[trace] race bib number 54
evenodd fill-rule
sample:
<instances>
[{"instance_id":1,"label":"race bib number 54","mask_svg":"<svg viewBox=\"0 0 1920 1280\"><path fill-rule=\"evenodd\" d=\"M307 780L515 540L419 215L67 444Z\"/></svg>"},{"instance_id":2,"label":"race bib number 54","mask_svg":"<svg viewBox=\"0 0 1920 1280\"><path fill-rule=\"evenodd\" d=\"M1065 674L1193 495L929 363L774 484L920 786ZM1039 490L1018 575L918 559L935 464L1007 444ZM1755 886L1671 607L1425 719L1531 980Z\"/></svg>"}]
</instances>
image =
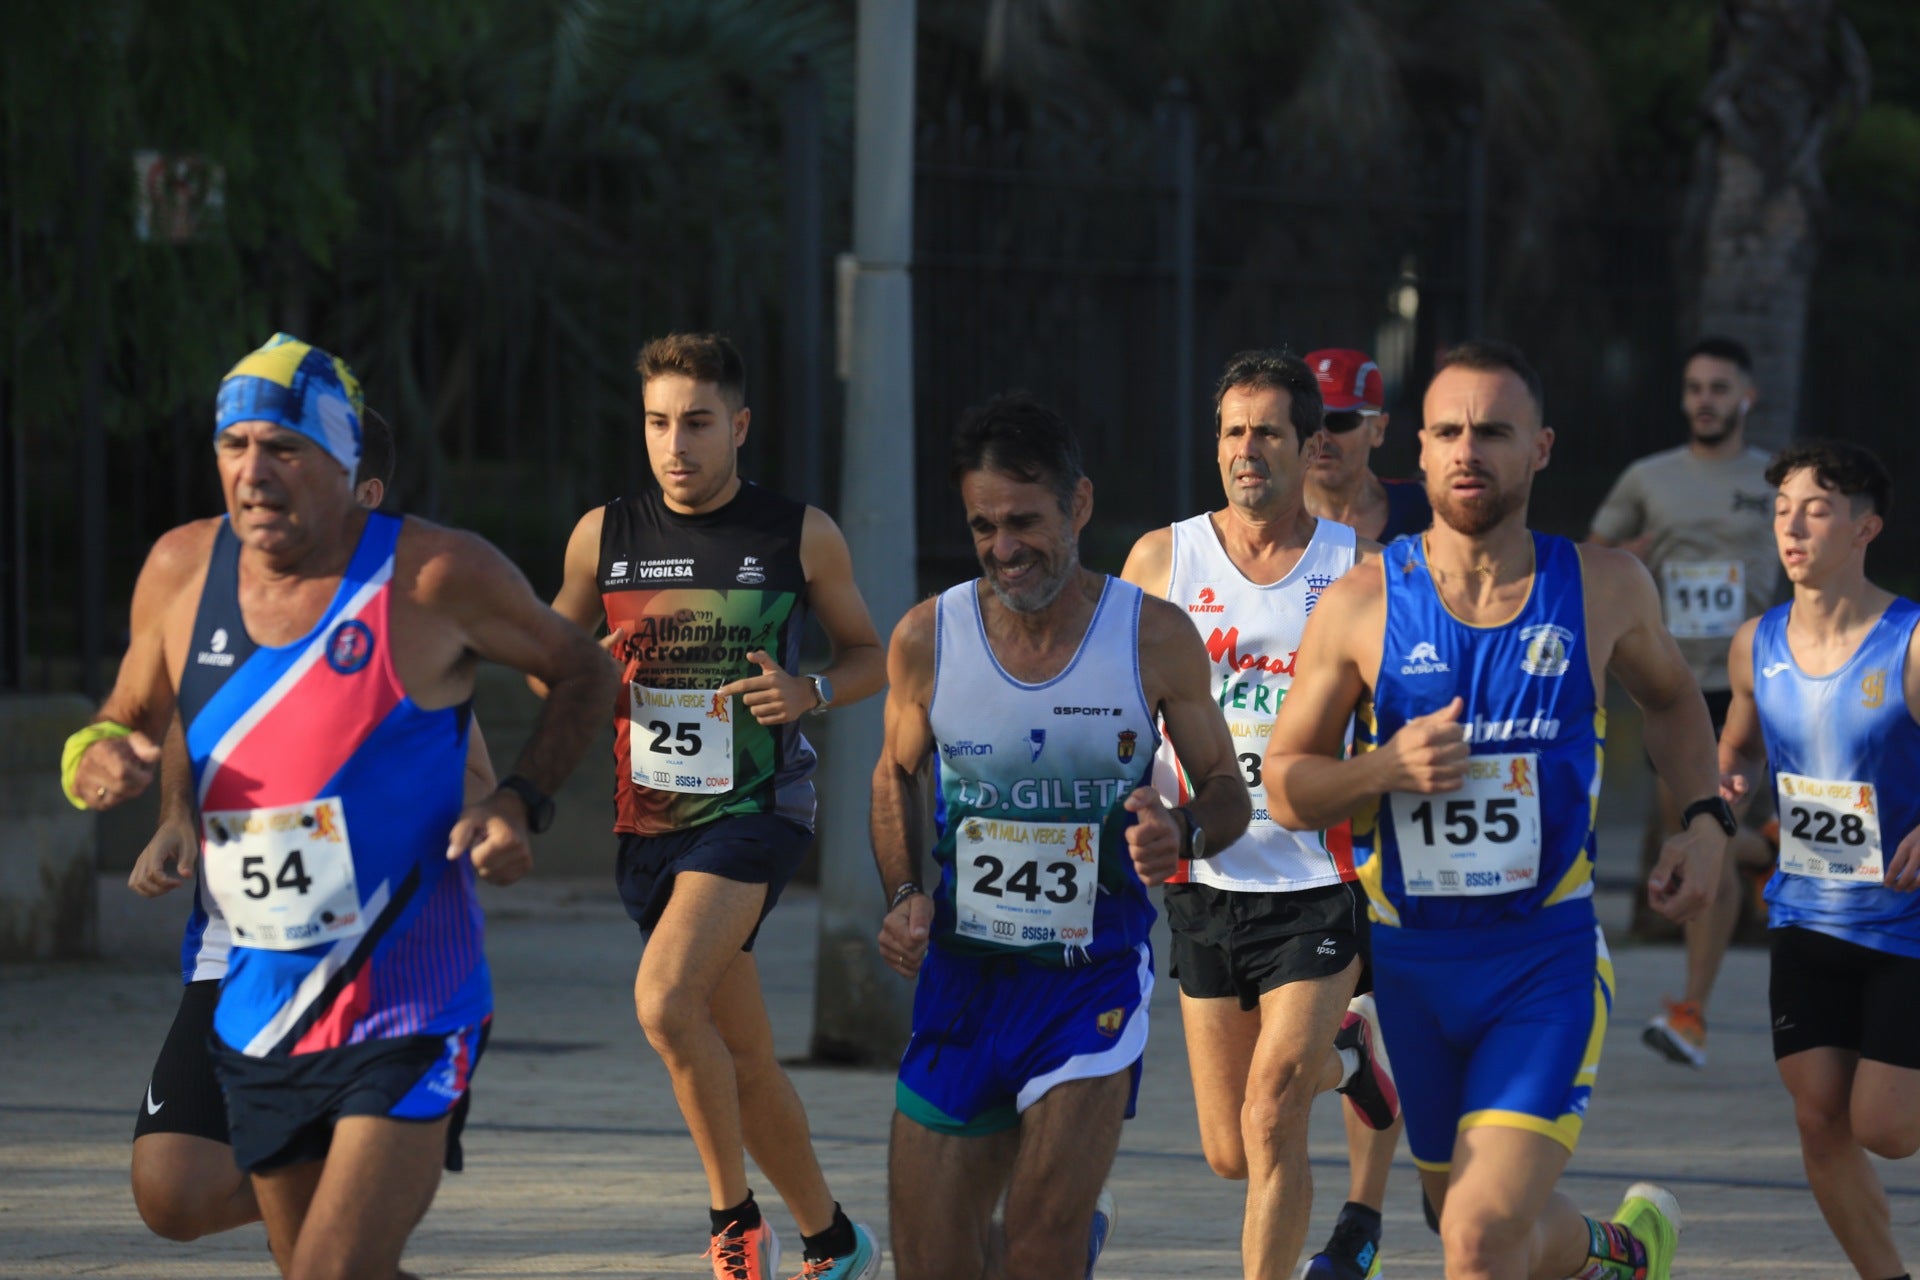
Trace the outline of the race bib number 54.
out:
<instances>
[{"instance_id":1,"label":"race bib number 54","mask_svg":"<svg viewBox=\"0 0 1920 1280\"><path fill-rule=\"evenodd\" d=\"M1884 873L1880 832L1874 786L1856 781L1830 781L1783 772L1776 774L1780 817L1780 868L1785 872L1828 879L1880 883Z\"/></svg>"},{"instance_id":2,"label":"race bib number 54","mask_svg":"<svg viewBox=\"0 0 1920 1280\"><path fill-rule=\"evenodd\" d=\"M206 883L239 945L267 950L295 950L360 935L366 930L342 804L333 797L305 803L257 810L207 812L203 817L203 869Z\"/></svg>"},{"instance_id":3,"label":"race bib number 54","mask_svg":"<svg viewBox=\"0 0 1920 1280\"><path fill-rule=\"evenodd\" d=\"M1466 781L1458 791L1433 795L1393 792L1389 796L1405 891L1410 896L1482 896L1526 890L1537 885L1542 844L1537 754L1525 753L1472 756Z\"/></svg>"},{"instance_id":4,"label":"race bib number 54","mask_svg":"<svg viewBox=\"0 0 1920 1280\"><path fill-rule=\"evenodd\" d=\"M956 930L961 937L1012 947L1055 944L1086 948L1091 943L1097 880L1097 824L1061 823L970 817L961 821L955 848Z\"/></svg>"}]
</instances>

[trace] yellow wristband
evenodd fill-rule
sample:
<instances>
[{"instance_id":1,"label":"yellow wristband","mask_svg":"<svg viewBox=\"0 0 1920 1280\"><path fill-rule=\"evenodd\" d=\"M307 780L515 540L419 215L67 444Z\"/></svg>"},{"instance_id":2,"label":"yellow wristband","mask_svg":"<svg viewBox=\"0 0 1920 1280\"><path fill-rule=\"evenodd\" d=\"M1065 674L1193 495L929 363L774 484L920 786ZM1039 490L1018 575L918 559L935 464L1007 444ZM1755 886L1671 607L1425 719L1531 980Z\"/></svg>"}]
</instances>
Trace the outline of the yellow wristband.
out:
<instances>
[{"instance_id":1,"label":"yellow wristband","mask_svg":"<svg viewBox=\"0 0 1920 1280\"><path fill-rule=\"evenodd\" d=\"M75 781L80 761L88 749L96 742L130 736L133 732L132 728L109 721L100 721L89 725L74 733L66 740L63 750L61 766L61 783L65 795L76 808L84 810L90 807L75 793Z\"/></svg>"}]
</instances>

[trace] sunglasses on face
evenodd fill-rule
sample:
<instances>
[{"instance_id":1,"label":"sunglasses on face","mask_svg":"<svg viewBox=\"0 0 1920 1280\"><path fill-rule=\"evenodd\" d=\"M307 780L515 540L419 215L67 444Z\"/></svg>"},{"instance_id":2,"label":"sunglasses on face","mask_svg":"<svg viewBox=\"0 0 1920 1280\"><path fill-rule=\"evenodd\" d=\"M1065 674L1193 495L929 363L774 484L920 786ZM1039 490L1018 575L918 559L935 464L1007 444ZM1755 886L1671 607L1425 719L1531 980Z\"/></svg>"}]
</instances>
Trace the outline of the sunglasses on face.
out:
<instances>
[{"instance_id":1,"label":"sunglasses on face","mask_svg":"<svg viewBox=\"0 0 1920 1280\"><path fill-rule=\"evenodd\" d=\"M1344 434L1358 428L1365 419L1380 415L1377 410L1353 410L1349 411L1330 411L1323 414L1323 427L1329 434Z\"/></svg>"}]
</instances>

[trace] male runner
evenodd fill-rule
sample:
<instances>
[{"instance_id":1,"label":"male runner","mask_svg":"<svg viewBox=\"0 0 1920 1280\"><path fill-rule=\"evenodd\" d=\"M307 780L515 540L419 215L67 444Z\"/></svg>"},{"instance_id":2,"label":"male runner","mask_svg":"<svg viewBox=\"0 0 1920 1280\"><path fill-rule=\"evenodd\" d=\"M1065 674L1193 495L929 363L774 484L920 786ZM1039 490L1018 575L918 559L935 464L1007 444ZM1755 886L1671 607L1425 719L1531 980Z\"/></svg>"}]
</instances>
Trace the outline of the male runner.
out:
<instances>
[{"instance_id":1,"label":"male runner","mask_svg":"<svg viewBox=\"0 0 1920 1280\"><path fill-rule=\"evenodd\" d=\"M1774 599L1779 569L1769 547L1773 490L1765 480L1766 454L1745 444L1744 423L1757 398L1745 347L1727 338L1704 337L1685 353L1682 402L1689 431L1687 444L1636 461L1623 472L1593 518L1591 542L1627 548L1645 562L1661 586L1665 619L1704 692L1716 732L1724 724L1730 699L1726 644L1743 620L1761 613ZM1769 861L1770 852L1756 832L1740 831L1723 868L1722 884L1706 912L1683 927L1688 963L1683 998L1668 1001L1642 1034L1649 1047L1676 1063L1700 1069L1706 1065L1706 1006L1739 917L1740 901L1736 863ZM1648 814L1642 865L1650 866L1662 841L1678 820L1679 800L1657 775L1654 805Z\"/></svg>"},{"instance_id":2,"label":"male runner","mask_svg":"<svg viewBox=\"0 0 1920 1280\"><path fill-rule=\"evenodd\" d=\"M154 548L135 591L134 636L155 631L162 681L129 685L149 701L177 690L199 817L163 791L161 827L143 862L199 875L233 941L213 1021L215 1068L226 1099L234 1162L247 1172L278 1264L286 1276L394 1275L408 1235L431 1202L443 1162L459 1167L454 1120L482 1042L491 1000L471 876L511 881L528 866L525 831L550 819L549 791L583 750L614 675L586 637L541 606L506 559L471 535L370 513L354 501L361 433L358 385L342 361L279 334L222 381L214 440L229 516L176 528ZM487 657L555 680L555 696L502 789L462 811L473 668ZM208 1162L220 1149L203 1139L195 1154Z\"/></svg>"},{"instance_id":3,"label":"male runner","mask_svg":"<svg viewBox=\"0 0 1920 1280\"><path fill-rule=\"evenodd\" d=\"M1077 538L1092 514L1093 490L1066 422L1029 396L1014 392L970 409L957 429L952 464L983 574L911 609L892 634L885 746L874 776L872 840L889 907L879 937L884 960L903 976L919 975L910 1040L899 1071L889 1164L892 1241L900 1280L1003 1275L1016 1279L1090 1274L1114 1217L1102 1185L1137 1095L1154 971L1147 935L1155 915L1146 887L1163 882L1183 858L1200 858L1240 837L1250 812L1198 636L1177 607L1079 565ZM1170 811L1149 785L1159 723L1177 747L1193 784L1190 804ZM917 884L920 771L934 759L937 885L930 897ZM992 1221L1004 1194L1004 1226Z\"/></svg>"},{"instance_id":4,"label":"male runner","mask_svg":"<svg viewBox=\"0 0 1920 1280\"><path fill-rule=\"evenodd\" d=\"M1793 1101L1808 1182L1831 1230L1863 1280L1905 1279L1883 1187L1866 1153L1902 1160L1920 1149L1920 1038L1913 1011L1920 987L1920 694L1920 606L1872 584L1865 575L1865 549L1882 529L1891 481L1879 461L1857 445L1802 439L1773 459L1765 478L1775 488L1774 531L1793 599L1741 625L1728 656L1733 698L1720 745L1720 763L1736 800L1753 792L1761 767L1771 768L1781 835L1780 866L1766 887L1772 945L1770 1000L1775 1058Z\"/></svg>"},{"instance_id":5,"label":"male runner","mask_svg":"<svg viewBox=\"0 0 1920 1280\"><path fill-rule=\"evenodd\" d=\"M719 1280L765 1280L778 1266L779 1242L748 1188L744 1154L750 1152L799 1225L808 1280L850 1280L877 1274L880 1254L867 1228L850 1222L834 1199L813 1152L803 1103L777 1060L752 949L755 935L812 842L814 754L796 720L873 694L884 680L884 654L854 579L845 539L826 513L742 479L736 464L750 422L743 362L730 341L711 334L674 334L652 341L639 353L648 455L659 489L587 511L571 535L556 611L589 629L605 618L629 685L615 712L617 883L629 913L647 937L634 988L639 1022L666 1065L709 1183L712 1264ZM817 617L835 652L829 666L805 677L795 673L808 614Z\"/></svg>"},{"instance_id":6,"label":"male runner","mask_svg":"<svg viewBox=\"0 0 1920 1280\"><path fill-rule=\"evenodd\" d=\"M186 1241L260 1220L250 1178L233 1161L224 1101L215 1074L209 1043L220 978L225 975L228 941L223 922L209 918L197 887L183 944L183 993L179 1010L157 1058L136 1115L130 1178L136 1207L149 1228L165 1238ZM127 659L96 724L110 720L115 708L131 703L130 716L152 723L159 714L172 715L173 689L163 667L150 661L161 645L157 616L133 631ZM377 511L390 484L394 465L392 435L385 421L369 408L362 422L362 451L356 474L355 499L363 508ZM185 873L169 863L176 850L171 840L155 839L143 850L129 876L129 887L144 897L158 897L182 885ZM477 719L470 731L464 798L474 804L495 790L495 778ZM162 783L178 788L181 805L192 806L192 779L177 720L169 726L167 746L180 751ZM159 677L163 687L136 697L127 680L135 672ZM99 812L133 797L125 787L107 799L83 796ZM500 867L489 865L481 874L500 880ZM112 739L89 750L103 751ZM221 521L202 521L211 530Z\"/></svg>"},{"instance_id":7,"label":"male runner","mask_svg":"<svg viewBox=\"0 0 1920 1280\"><path fill-rule=\"evenodd\" d=\"M1312 514L1352 526L1363 538L1384 544L1421 532L1431 523L1432 514L1423 485L1417 480L1382 480L1370 467L1370 454L1382 444L1391 417L1384 410L1384 382L1378 366L1366 353L1351 349L1322 349L1304 358L1319 384L1324 406L1322 429L1312 440L1311 462L1304 477L1305 506Z\"/></svg>"},{"instance_id":8,"label":"male runner","mask_svg":"<svg viewBox=\"0 0 1920 1280\"><path fill-rule=\"evenodd\" d=\"M1375 909L1376 994L1385 1040L1396 1056L1409 1145L1436 1208L1451 1280L1667 1277L1677 1240L1677 1207L1664 1189L1635 1184L1611 1223L1584 1218L1553 1187L1578 1141L1612 996L1611 966L1592 911L1593 814L1603 747L1602 681L1611 672L1644 709L1655 764L1692 803L1686 829L1669 841L1649 884L1657 908L1681 920L1705 908L1733 820L1718 792L1710 726L1696 684L1661 621L1650 579L1630 555L1533 533L1525 524L1532 477L1548 463L1554 433L1543 425L1539 379L1517 348L1483 341L1449 352L1425 395L1421 459L1437 521L1424 537L1396 543L1331 586L1314 609L1265 760L1269 800L1276 821L1304 830L1352 817L1361 878ZM1358 714L1358 751L1343 757L1345 724Z\"/></svg>"},{"instance_id":9,"label":"male runner","mask_svg":"<svg viewBox=\"0 0 1920 1280\"><path fill-rule=\"evenodd\" d=\"M1198 627L1254 809L1247 833L1229 850L1175 871L1164 898L1172 936L1171 975L1177 978L1203 1149L1216 1174L1248 1181L1242 1248L1245 1275L1290 1278L1305 1239L1312 1198L1306 1127L1314 1095L1334 1086L1365 1106L1364 1123L1386 1129L1399 1118L1390 1076L1375 1062L1366 1010L1348 1011L1360 971L1366 904L1354 886L1350 832L1288 831L1269 818L1259 771L1274 712L1286 693L1302 628L1321 592L1357 561L1380 551L1346 525L1313 517L1302 504L1303 447L1321 427L1320 388L1305 363L1279 351L1251 351L1231 358L1215 390L1217 458L1227 506L1149 533L1136 542L1122 574L1128 581L1181 607ZM1377 1272L1380 1206L1350 1205L1342 1209L1344 1248L1318 1271L1345 1280ZM1173 804L1187 799L1179 762L1164 745L1155 769L1155 788Z\"/></svg>"}]
</instances>

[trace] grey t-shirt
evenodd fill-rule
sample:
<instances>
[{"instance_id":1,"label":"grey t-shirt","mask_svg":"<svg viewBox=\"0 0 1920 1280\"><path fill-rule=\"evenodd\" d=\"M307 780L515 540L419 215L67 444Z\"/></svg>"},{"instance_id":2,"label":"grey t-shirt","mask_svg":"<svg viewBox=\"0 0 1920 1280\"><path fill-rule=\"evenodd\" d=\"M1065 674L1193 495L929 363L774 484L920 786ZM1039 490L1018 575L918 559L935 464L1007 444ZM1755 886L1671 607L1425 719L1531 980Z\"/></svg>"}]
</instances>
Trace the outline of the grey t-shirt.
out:
<instances>
[{"instance_id":1,"label":"grey t-shirt","mask_svg":"<svg viewBox=\"0 0 1920 1280\"><path fill-rule=\"evenodd\" d=\"M1653 541L1646 558L1661 594L1665 618L1704 691L1729 689L1726 661L1731 636L1741 620L1761 613L1774 602L1780 566L1772 533L1774 489L1764 479L1769 456L1752 447L1727 460L1702 459L1685 446L1641 458L1623 471L1592 520L1592 533L1620 543L1651 533Z\"/></svg>"}]
</instances>

